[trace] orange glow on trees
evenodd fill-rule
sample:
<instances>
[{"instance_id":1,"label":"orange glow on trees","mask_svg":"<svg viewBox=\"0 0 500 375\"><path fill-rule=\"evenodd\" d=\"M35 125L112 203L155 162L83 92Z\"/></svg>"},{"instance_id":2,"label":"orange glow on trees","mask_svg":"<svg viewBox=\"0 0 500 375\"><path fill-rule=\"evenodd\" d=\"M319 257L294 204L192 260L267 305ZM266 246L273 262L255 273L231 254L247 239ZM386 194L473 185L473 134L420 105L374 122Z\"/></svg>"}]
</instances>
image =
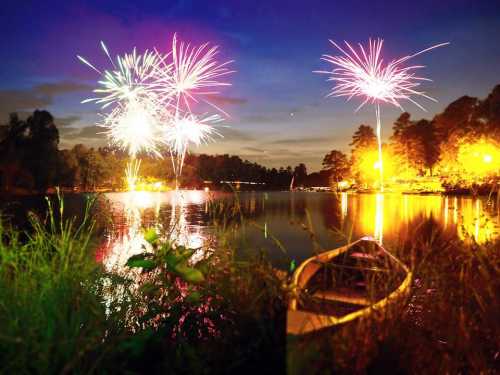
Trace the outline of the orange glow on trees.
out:
<instances>
[{"instance_id":1,"label":"orange glow on trees","mask_svg":"<svg viewBox=\"0 0 500 375\"><path fill-rule=\"evenodd\" d=\"M484 137L473 139L469 137L464 137L457 140L455 144L448 147L442 145L442 159L440 165L441 173L449 182L462 185L465 187L474 184L481 184L487 182L492 178L500 175L500 144L496 141L490 138Z\"/></svg>"},{"instance_id":2,"label":"orange glow on trees","mask_svg":"<svg viewBox=\"0 0 500 375\"><path fill-rule=\"evenodd\" d=\"M468 177L475 180L480 180L490 176L498 174L500 171L500 145L493 141L482 138L478 141L474 143L464 143L459 146L457 157L458 164Z\"/></svg>"},{"instance_id":3,"label":"orange glow on trees","mask_svg":"<svg viewBox=\"0 0 500 375\"><path fill-rule=\"evenodd\" d=\"M379 157L377 148L371 148L358 153L353 166L358 182L365 184L371 187L378 187L379 180L380 166ZM383 149L382 155L384 172L386 179L391 179L396 177L397 168L391 153L389 149Z\"/></svg>"}]
</instances>

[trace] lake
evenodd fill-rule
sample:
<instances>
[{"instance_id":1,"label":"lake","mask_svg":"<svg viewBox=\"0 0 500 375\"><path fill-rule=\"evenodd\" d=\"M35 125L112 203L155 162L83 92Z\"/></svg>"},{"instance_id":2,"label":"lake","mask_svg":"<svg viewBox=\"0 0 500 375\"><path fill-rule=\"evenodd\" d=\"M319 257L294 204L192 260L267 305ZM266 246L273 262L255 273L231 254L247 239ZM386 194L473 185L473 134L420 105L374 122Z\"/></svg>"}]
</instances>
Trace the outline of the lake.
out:
<instances>
[{"instance_id":1,"label":"lake","mask_svg":"<svg viewBox=\"0 0 500 375\"><path fill-rule=\"evenodd\" d=\"M298 263L317 251L334 248L363 236L371 236L383 242L389 249L400 240L407 238L414 228L431 219L435 224L434 228L463 239L473 238L480 243L499 236L500 211L495 200L489 202L487 198L449 197L433 195L370 194L299 192L240 192L237 197L246 224L239 234L246 247L256 251L260 249L267 250L272 260L279 266L286 265L278 241L286 251L288 260L295 259ZM191 191L178 191L162 193L138 192L104 194L111 220L103 242L98 251L97 258L110 268L123 265L128 257L141 251L142 246L148 247L142 235L144 228L153 227L184 245L200 249L197 256L202 257L205 250L216 247L215 228L210 225L210 212L213 201L228 206L235 198L234 194L217 192Z\"/></svg>"},{"instance_id":2,"label":"lake","mask_svg":"<svg viewBox=\"0 0 500 375\"><path fill-rule=\"evenodd\" d=\"M315 192L241 192L237 194L196 190L166 192L143 192L109 193L101 194L95 209L104 220L106 230L98 235L100 243L96 258L110 268L121 267L131 255L141 252L143 247L148 246L143 237L144 228L153 228L181 244L200 249L197 256L203 256L205 250L216 248L216 229L210 223L210 214L213 203L231 206L237 197L245 223L236 235L249 251L266 250L274 264L285 267L292 258L298 263L318 251L334 248L364 236L371 236L383 242L389 250L401 240L407 239L419 225L432 220L434 229L463 239L472 238L481 243L499 236L500 210L495 199L464 197L450 197L435 195L373 194L363 194ZM43 214L46 206L43 197L25 197L1 202L0 207L6 216L17 219L26 215L27 208ZM64 197L66 216L82 216L85 194L71 194ZM285 258L277 240L286 251ZM26 219L20 221L22 226L26 226Z\"/></svg>"}]
</instances>

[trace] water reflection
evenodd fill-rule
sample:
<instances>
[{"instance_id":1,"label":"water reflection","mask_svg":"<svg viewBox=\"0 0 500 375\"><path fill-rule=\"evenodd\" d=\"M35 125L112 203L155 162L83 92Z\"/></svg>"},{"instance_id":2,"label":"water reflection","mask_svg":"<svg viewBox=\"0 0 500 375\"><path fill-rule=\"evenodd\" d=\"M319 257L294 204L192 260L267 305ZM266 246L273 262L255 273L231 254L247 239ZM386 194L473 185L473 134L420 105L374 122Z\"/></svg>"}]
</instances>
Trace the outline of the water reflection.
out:
<instances>
[{"instance_id":1,"label":"water reflection","mask_svg":"<svg viewBox=\"0 0 500 375\"><path fill-rule=\"evenodd\" d=\"M106 270L116 272L125 272L125 264L131 256L147 251L152 251L151 246L144 238L144 230L153 228L166 240L172 241L177 245L189 247L197 250L193 256L191 261L196 262L204 257L209 246L206 224L196 215L192 215L193 211L198 212L203 205L203 212L208 210L209 195L203 191L178 191L166 193L133 191L133 192L107 194L106 196L111 206L111 225L104 241L97 254L98 260L102 262Z\"/></svg>"},{"instance_id":2,"label":"water reflection","mask_svg":"<svg viewBox=\"0 0 500 375\"><path fill-rule=\"evenodd\" d=\"M479 243L495 238L498 234L499 217L497 203L469 197L453 197L388 194L340 194L296 192L243 192L238 194L238 201L247 222L257 223L241 232L241 236L245 236L249 247L257 250L263 248L270 250L271 257L279 258L282 252L273 250L273 238L279 239L290 257L299 261L308 257L317 249L310 239L317 242L324 249L329 249L342 245L347 241L370 235L389 246L391 242L408 237L414 226L425 220L431 219L445 231L464 239L474 239ZM215 246L208 218L209 204L210 199L235 202L233 194L211 193L200 191L180 191L164 193L143 192L107 194L113 210L111 227L100 256L107 269L122 268L128 258L150 246L144 241L143 232L144 228L154 227L167 238L181 245L198 249L193 261L203 258Z\"/></svg>"},{"instance_id":3,"label":"water reflection","mask_svg":"<svg viewBox=\"0 0 500 375\"><path fill-rule=\"evenodd\" d=\"M372 194L354 194L342 193L338 194L297 192L289 193L274 192L265 194L253 193L242 193L239 199L246 217L254 220L282 242L291 257L297 260L304 259L314 253L315 249L311 244L311 238L318 242L323 249L330 249L364 236L369 235L389 246L411 235L415 226L429 219L447 233L465 239L473 239L481 244L498 236L499 217L496 202L487 202L487 198L457 197L445 197L436 195ZM272 248L272 243L264 239L261 232L246 231L254 248ZM276 253L270 250L271 257Z\"/></svg>"},{"instance_id":4,"label":"water reflection","mask_svg":"<svg viewBox=\"0 0 500 375\"><path fill-rule=\"evenodd\" d=\"M386 235L392 238L399 236L405 236L408 232L408 226L418 218L427 219L431 218L442 225L443 230L456 232L459 237L463 239L473 238L476 242L481 243L492 240L498 235L498 227L499 219L498 214L495 210L494 203L485 199L466 197L416 196L403 195L378 194L372 195L349 196L348 201L347 216L351 216L355 228L353 232L371 234L382 243ZM341 206L345 206L343 202L345 198L341 196Z\"/></svg>"}]
</instances>

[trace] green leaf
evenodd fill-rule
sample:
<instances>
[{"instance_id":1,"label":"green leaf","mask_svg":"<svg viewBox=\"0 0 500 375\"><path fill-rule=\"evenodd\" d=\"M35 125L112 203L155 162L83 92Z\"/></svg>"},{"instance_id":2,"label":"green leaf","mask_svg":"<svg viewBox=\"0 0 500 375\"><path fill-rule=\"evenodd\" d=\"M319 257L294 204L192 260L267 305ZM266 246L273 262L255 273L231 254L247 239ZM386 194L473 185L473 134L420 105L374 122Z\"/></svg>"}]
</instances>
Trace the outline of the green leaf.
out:
<instances>
[{"instance_id":1,"label":"green leaf","mask_svg":"<svg viewBox=\"0 0 500 375\"><path fill-rule=\"evenodd\" d=\"M153 244L158 241L159 237L155 229L151 228L147 230L146 231L144 234L144 238L148 243Z\"/></svg>"},{"instance_id":2,"label":"green leaf","mask_svg":"<svg viewBox=\"0 0 500 375\"><path fill-rule=\"evenodd\" d=\"M185 261L185 259L181 256L178 255L171 252L170 252L165 255L165 261L170 269L174 270L181 261Z\"/></svg>"},{"instance_id":3,"label":"green leaf","mask_svg":"<svg viewBox=\"0 0 500 375\"><path fill-rule=\"evenodd\" d=\"M159 287L156 285L152 283L144 283L140 288L140 292L147 295L151 295L155 293L159 290Z\"/></svg>"},{"instance_id":4,"label":"green leaf","mask_svg":"<svg viewBox=\"0 0 500 375\"><path fill-rule=\"evenodd\" d=\"M197 291L195 291L186 296L185 300L190 303L197 303L200 301L201 297L201 293Z\"/></svg>"},{"instance_id":5,"label":"green leaf","mask_svg":"<svg viewBox=\"0 0 500 375\"><path fill-rule=\"evenodd\" d=\"M207 274L210 268L211 263L210 260L211 259L205 259L197 263L196 264L196 269L200 270L203 274Z\"/></svg>"},{"instance_id":6,"label":"green leaf","mask_svg":"<svg viewBox=\"0 0 500 375\"><path fill-rule=\"evenodd\" d=\"M134 256L130 258L129 258L126 264L126 266L130 267L131 268L142 268L145 270L150 270L155 269L157 265L155 261L150 259L139 258L139 257L134 258Z\"/></svg>"},{"instance_id":7,"label":"green leaf","mask_svg":"<svg viewBox=\"0 0 500 375\"><path fill-rule=\"evenodd\" d=\"M203 274L198 270L194 268L189 267L183 264L182 264L175 266L175 271L186 281L193 283L200 283L204 281L205 279Z\"/></svg>"}]
</instances>

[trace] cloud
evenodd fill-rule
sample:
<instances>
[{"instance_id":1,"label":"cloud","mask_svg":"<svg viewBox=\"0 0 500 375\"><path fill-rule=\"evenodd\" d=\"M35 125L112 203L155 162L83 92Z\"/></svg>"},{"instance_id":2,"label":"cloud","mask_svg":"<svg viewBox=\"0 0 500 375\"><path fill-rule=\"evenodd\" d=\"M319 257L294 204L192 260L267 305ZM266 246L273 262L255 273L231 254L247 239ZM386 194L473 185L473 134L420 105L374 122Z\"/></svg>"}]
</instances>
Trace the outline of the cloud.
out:
<instances>
[{"instance_id":1,"label":"cloud","mask_svg":"<svg viewBox=\"0 0 500 375\"><path fill-rule=\"evenodd\" d=\"M247 133L236 129L227 127L227 128L220 129L220 133L222 134L224 140L229 141L250 141L254 140L254 137Z\"/></svg>"},{"instance_id":2,"label":"cloud","mask_svg":"<svg viewBox=\"0 0 500 375\"><path fill-rule=\"evenodd\" d=\"M66 81L61 81L63 82L41 84L34 87L33 90L36 93L43 96L52 97L63 94L71 92L92 91L93 87L89 85L81 83Z\"/></svg>"},{"instance_id":3,"label":"cloud","mask_svg":"<svg viewBox=\"0 0 500 375\"><path fill-rule=\"evenodd\" d=\"M304 138L295 138L281 139L269 142L271 143L269 144L282 145L308 145L315 144L313 145L322 144L329 144L336 141L335 139L329 139L325 137L308 137Z\"/></svg>"},{"instance_id":4,"label":"cloud","mask_svg":"<svg viewBox=\"0 0 500 375\"><path fill-rule=\"evenodd\" d=\"M265 153L266 151L267 150L259 149L261 148L249 147L243 147L243 150L245 150L257 153Z\"/></svg>"},{"instance_id":5,"label":"cloud","mask_svg":"<svg viewBox=\"0 0 500 375\"><path fill-rule=\"evenodd\" d=\"M266 115L258 114L253 114L247 115L242 117L242 122L256 124L286 123L290 121L296 114L303 112L304 109L301 107L294 107L287 110L283 110L279 112Z\"/></svg>"},{"instance_id":6,"label":"cloud","mask_svg":"<svg viewBox=\"0 0 500 375\"><path fill-rule=\"evenodd\" d=\"M0 90L0 120L5 121L8 117L8 113L17 112L23 116L29 114L29 111L36 109L42 109L52 105L56 96L72 92L77 92L92 89L87 85L74 82L62 81L63 82L41 84L34 86L30 89L22 90Z\"/></svg>"},{"instance_id":7,"label":"cloud","mask_svg":"<svg viewBox=\"0 0 500 375\"><path fill-rule=\"evenodd\" d=\"M81 120L81 116L71 115L70 116L62 117L56 117L54 121L59 130L60 132L62 128L67 128L71 125Z\"/></svg>"},{"instance_id":8,"label":"cloud","mask_svg":"<svg viewBox=\"0 0 500 375\"><path fill-rule=\"evenodd\" d=\"M0 115L3 120L7 118L9 113L32 109L45 107L52 104L52 99L48 97L43 97L33 91L7 90L2 90L0 93Z\"/></svg>"},{"instance_id":9,"label":"cloud","mask_svg":"<svg viewBox=\"0 0 500 375\"><path fill-rule=\"evenodd\" d=\"M68 140L85 139L100 139L104 137L103 133L104 129L103 128L96 125L92 125L94 126L89 126L82 128L78 131L71 132L68 134L64 135L64 139ZM69 131L69 129L73 129L78 130L75 128L68 128Z\"/></svg>"},{"instance_id":10,"label":"cloud","mask_svg":"<svg viewBox=\"0 0 500 375\"><path fill-rule=\"evenodd\" d=\"M242 105L247 104L248 100L244 98L231 97L227 96L213 95L208 95L207 97L207 101L213 104L218 106L227 105Z\"/></svg>"},{"instance_id":11,"label":"cloud","mask_svg":"<svg viewBox=\"0 0 500 375\"><path fill-rule=\"evenodd\" d=\"M269 123L276 119L269 116L261 115L247 115L242 118L242 121L248 123L260 124L263 123Z\"/></svg>"}]
</instances>

